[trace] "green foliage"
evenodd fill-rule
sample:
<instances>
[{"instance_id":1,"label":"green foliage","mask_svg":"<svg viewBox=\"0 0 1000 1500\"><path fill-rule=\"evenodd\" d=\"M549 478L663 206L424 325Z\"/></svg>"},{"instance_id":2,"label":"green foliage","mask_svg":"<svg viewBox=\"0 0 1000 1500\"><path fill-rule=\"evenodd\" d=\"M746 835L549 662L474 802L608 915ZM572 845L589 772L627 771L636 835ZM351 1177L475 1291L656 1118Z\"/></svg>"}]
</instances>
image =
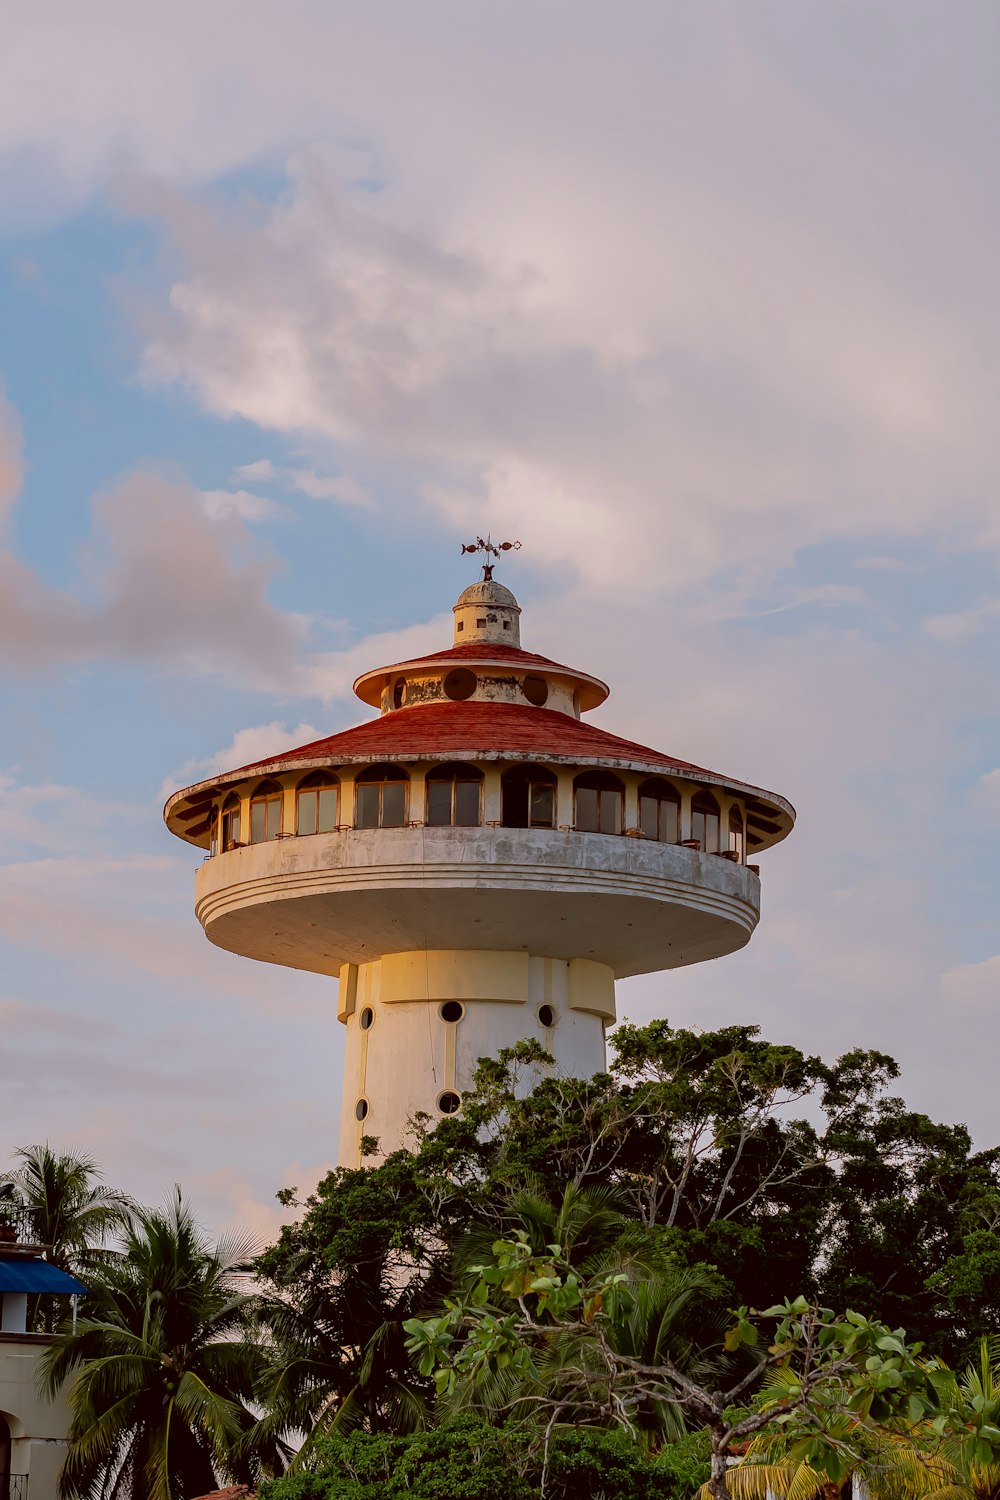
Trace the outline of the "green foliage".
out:
<instances>
[{"instance_id":1,"label":"green foliage","mask_svg":"<svg viewBox=\"0 0 1000 1500\"><path fill-rule=\"evenodd\" d=\"M788 1288L800 1288L816 1339L822 1306L857 1308L865 1326L908 1330L906 1347L954 1362L979 1334L1000 1327L1000 1265L995 1248L1000 1212L1000 1152L974 1152L965 1127L937 1125L889 1094L899 1069L885 1054L855 1049L831 1065L796 1049L767 1042L752 1025L699 1033L662 1022L617 1028L610 1071L586 1080L559 1078L536 1043L522 1043L481 1062L459 1117L415 1121L413 1149L364 1170L331 1173L257 1268L272 1284L274 1358L259 1392L274 1422L310 1433L301 1461L308 1468L313 1443L329 1432L401 1433L450 1419L465 1404L500 1426L519 1403L560 1395L559 1422L619 1421L610 1396L598 1417L579 1393L579 1382L606 1383L608 1360L659 1370L665 1361L715 1396L738 1390L737 1405L750 1408L767 1376L776 1390L770 1331L747 1308L782 1305ZM694 1403L664 1400L651 1379L635 1391L627 1423L651 1452L705 1419ZM881 1421L910 1356L875 1349L865 1356L884 1362L865 1373L865 1421ZM525 1309L550 1331L545 1340L524 1337ZM830 1384L825 1420L851 1396ZM723 1342L719 1319L734 1306L743 1310ZM802 1410L793 1386L780 1397L799 1422Z\"/></svg>"},{"instance_id":2,"label":"green foliage","mask_svg":"<svg viewBox=\"0 0 1000 1500\"><path fill-rule=\"evenodd\" d=\"M71 1421L67 1454L59 1480L63 1500L102 1500L127 1492L151 1500L179 1500L214 1489L217 1476L248 1482L281 1466L282 1447L260 1428L250 1406L262 1368L261 1351L253 1336L254 1299L243 1293L233 1273L244 1265L249 1245L235 1240L210 1246L179 1196L167 1211L134 1210L124 1232L123 1248L95 1255L87 1271L88 1291L77 1324L67 1322L41 1358L40 1369L50 1396L68 1380Z\"/></svg>"},{"instance_id":3,"label":"green foliage","mask_svg":"<svg viewBox=\"0 0 1000 1500\"><path fill-rule=\"evenodd\" d=\"M643 1404L676 1407L709 1432L711 1449L710 1489L719 1500L728 1496L728 1464L750 1436L767 1431L781 1433L792 1458L835 1486L863 1467L872 1450L861 1439L871 1433L902 1436L920 1428L961 1447L969 1462L986 1468L1000 1452L1000 1395L987 1368L976 1382L959 1382L940 1362L921 1359L921 1346L908 1341L905 1333L849 1310L842 1318L800 1296L760 1311L741 1306L723 1342L726 1353L709 1382L680 1367L667 1346L647 1360L622 1351L620 1330L633 1316L643 1283L618 1270L582 1276L554 1245L538 1256L524 1233L493 1245L492 1255L462 1296L450 1298L443 1316L407 1321L408 1344L424 1373L432 1373L443 1394L491 1383L502 1368L518 1381L520 1407L554 1423L568 1413L636 1433L635 1414ZM565 1339L575 1340L575 1359L545 1368L553 1348ZM748 1411L737 1408L763 1376L764 1384ZM738 1363L743 1353L757 1360L748 1373Z\"/></svg>"},{"instance_id":4,"label":"green foliage","mask_svg":"<svg viewBox=\"0 0 1000 1500\"><path fill-rule=\"evenodd\" d=\"M130 1205L127 1196L103 1185L97 1161L88 1154L55 1152L47 1142L19 1148L14 1154L20 1163L13 1177L19 1202L31 1210L38 1241L46 1247L48 1258L59 1268L72 1272L85 1269L89 1250L103 1244L121 1222ZM62 1313L64 1298L42 1295L30 1299L29 1326L36 1332L52 1333Z\"/></svg>"},{"instance_id":5,"label":"green foliage","mask_svg":"<svg viewBox=\"0 0 1000 1500\"><path fill-rule=\"evenodd\" d=\"M514 1427L495 1427L468 1415L441 1428L405 1437L353 1433L349 1438L326 1438L316 1453L313 1469L264 1484L260 1491L261 1500L499 1500L539 1500L545 1467L545 1500L573 1500L601 1496L605 1500L688 1500L707 1471L705 1438L668 1448L654 1461L620 1433L582 1429L555 1431L549 1445L548 1462L539 1436Z\"/></svg>"}]
</instances>

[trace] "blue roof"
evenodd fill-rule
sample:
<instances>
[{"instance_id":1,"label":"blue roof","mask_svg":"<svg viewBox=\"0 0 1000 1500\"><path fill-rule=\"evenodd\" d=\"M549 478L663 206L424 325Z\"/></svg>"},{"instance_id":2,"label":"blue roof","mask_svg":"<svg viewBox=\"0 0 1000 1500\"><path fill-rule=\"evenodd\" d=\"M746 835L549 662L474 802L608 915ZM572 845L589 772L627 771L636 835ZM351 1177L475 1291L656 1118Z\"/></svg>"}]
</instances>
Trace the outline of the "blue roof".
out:
<instances>
[{"instance_id":1,"label":"blue roof","mask_svg":"<svg viewBox=\"0 0 1000 1500\"><path fill-rule=\"evenodd\" d=\"M67 1295L84 1293L87 1289L80 1281L48 1262L40 1259L18 1258L0 1259L0 1293L55 1293Z\"/></svg>"}]
</instances>

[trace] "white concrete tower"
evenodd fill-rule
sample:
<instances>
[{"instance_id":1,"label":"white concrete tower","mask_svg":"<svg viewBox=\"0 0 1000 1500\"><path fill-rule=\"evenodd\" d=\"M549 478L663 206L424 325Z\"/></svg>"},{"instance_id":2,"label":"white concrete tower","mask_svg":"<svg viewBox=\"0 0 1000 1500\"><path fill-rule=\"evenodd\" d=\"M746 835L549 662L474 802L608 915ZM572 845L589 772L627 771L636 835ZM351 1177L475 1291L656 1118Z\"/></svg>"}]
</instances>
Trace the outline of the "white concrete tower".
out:
<instances>
[{"instance_id":1,"label":"white concrete tower","mask_svg":"<svg viewBox=\"0 0 1000 1500\"><path fill-rule=\"evenodd\" d=\"M587 1076L605 1067L605 1030L615 1019L615 979L721 957L748 942L759 917L759 869L746 859L788 835L795 815L785 799L592 727L581 716L605 701L609 689L594 676L520 649L518 602L486 564L483 579L464 590L454 608L455 640L451 648L367 672L355 684L356 695L380 715L346 731L178 791L164 808L169 829L208 852L196 875L196 912L211 942L252 958L329 975L338 981L338 1013L347 1030L340 1150L342 1165L359 1164L362 1135L377 1136L383 1154L407 1142L410 1119L420 1110L435 1120L459 1109L477 1060L521 1039L536 1037L566 1075Z\"/></svg>"}]
</instances>

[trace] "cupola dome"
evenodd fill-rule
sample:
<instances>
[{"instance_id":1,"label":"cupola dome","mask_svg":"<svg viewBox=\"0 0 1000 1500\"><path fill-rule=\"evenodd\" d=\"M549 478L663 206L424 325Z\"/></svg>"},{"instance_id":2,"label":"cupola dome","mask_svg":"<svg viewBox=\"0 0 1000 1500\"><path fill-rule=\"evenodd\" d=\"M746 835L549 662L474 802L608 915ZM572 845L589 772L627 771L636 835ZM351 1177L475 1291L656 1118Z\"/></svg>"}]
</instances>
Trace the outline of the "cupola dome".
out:
<instances>
[{"instance_id":1,"label":"cupola dome","mask_svg":"<svg viewBox=\"0 0 1000 1500\"><path fill-rule=\"evenodd\" d=\"M454 639L455 645L480 642L519 646L519 618L521 611L514 594L506 587L489 578L474 583L463 590L453 610L455 621Z\"/></svg>"}]
</instances>

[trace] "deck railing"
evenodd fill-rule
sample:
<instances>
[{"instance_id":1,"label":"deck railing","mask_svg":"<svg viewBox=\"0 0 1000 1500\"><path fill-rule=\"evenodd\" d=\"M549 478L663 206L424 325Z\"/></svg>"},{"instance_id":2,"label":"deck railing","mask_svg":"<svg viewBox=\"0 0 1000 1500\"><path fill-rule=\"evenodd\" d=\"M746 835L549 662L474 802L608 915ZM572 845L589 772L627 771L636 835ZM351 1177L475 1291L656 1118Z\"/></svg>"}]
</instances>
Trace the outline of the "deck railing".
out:
<instances>
[{"instance_id":1,"label":"deck railing","mask_svg":"<svg viewBox=\"0 0 1000 1500\"><path fill-rule=\"evenodd\" d=\"M0 1474L0 1500L29 1500L28 1475L22 1474L14 1474L4 1475Z\"/></svg>"},{"instance_id":2,"label":"deck railing","mask_svg":"<svg viewBox=\"0 0 1000 1500\"><path fill-rule=\"evenodd\" d=\"M37 1245L41 1243L36 1210L11 1200L0 1198L0 1254L6 1246ZM1 1489L0 1500L7 1500Z\"/></svg>"}]
</instances>

